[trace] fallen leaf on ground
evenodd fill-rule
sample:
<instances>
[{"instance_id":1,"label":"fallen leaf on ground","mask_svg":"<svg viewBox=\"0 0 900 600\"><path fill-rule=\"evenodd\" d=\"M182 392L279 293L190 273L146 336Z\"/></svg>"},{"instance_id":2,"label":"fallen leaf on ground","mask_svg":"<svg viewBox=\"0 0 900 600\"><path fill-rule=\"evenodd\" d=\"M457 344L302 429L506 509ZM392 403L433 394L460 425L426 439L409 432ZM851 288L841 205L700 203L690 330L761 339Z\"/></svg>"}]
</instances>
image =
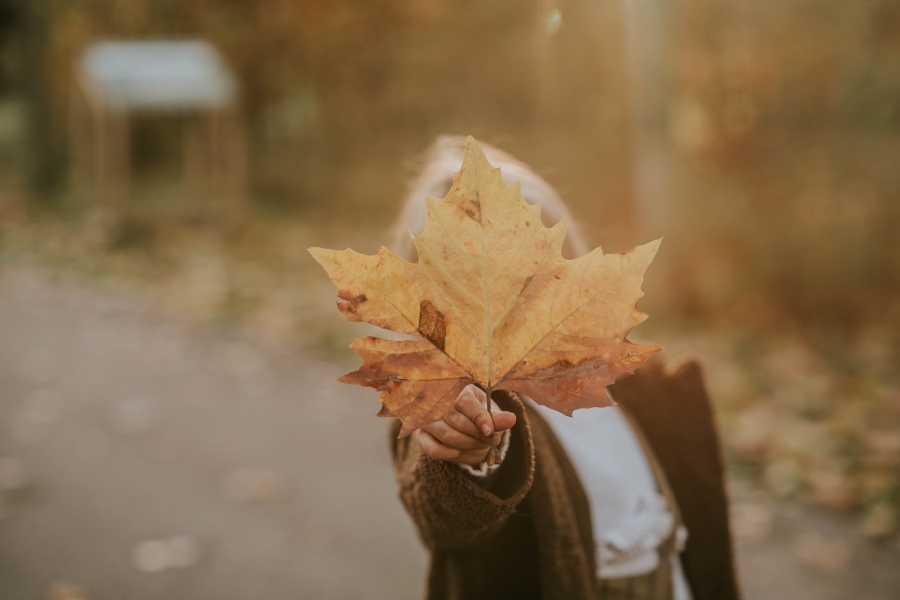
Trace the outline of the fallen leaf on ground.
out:
<instances>
[{"instance_id":1,"label":"fallen leaf on ground","mask_svg":"<svg viewBox=\"0 0 900 600\"><path fill-rule=\"evenodd\" d=\"M184 569L195 565L200 557L200 544L192 535L177 535L168 538L145 540L137 544L133 550L132 557L135 568L143 573L159 573L169 569Z\"/></svg>"},{"instance_id":2,"label":"fallen leaf on ground","mask_svg":"<svg viewBox=\"0 0 900 600\"><path fill-rule=\"evenodd\" d=\"M408 263L383 247L375 256L317 248L309 250L338 287L339 308L350 321L368 323L417 338L403 342L364 336L350 346L362 359L362 367L339 380L380 390L383 416L402 420L401 437L446 415L462 389L473 382L486 390L504 389L524 393L540 403L570 416L575 409L611 405L604 388L622 375L629 374L661 348L630 343L626 335L647 317L635 308L644 273L659 247L659 239L624 253L605 255L599 248L573 261L562 258L561 250L566 231L565 219L548 229L541 223L539 206L525 203L518 184L507 186L472 138L468 138L462 167L445 199L426 198L427 216L425 233L414 235L419 263Z\"/></svg>"},{"instance_id":3,"label":"fallen leaf on ground","mask_svg":"<svg viewBox=\"0 0 900 600\"><path fill-rule=\"evenodd\" d=\"M92 597L87 587L83 585L63 582L58 582L51 585L46 596L47 600L91 600Z\"/></svg>"},{"instance_id":4,"label":"fallen leaf on ground","mask_svg":"<svg viewBox=\"0 0 900 600\"><path fill-rule=\"evenodd\" d=\"M806 532L797 535L792 542L793 553L802 564L827 573L833 573L843 570L849 562L850 553L846 543L839 539L828 538L816 532Z\"/></svg>"},{"instance_id":5,"label":"fallen leaf on ground","mask_svg":"<svg viewBox=\"0 0 900 600\"><path fill-rule=\"evenodd\" d=\"M223 490L226 497L236 503L246 504L275 502L283 498L286 494L284 477L277 470L267 467L251 467L231 470L227 473L223 483Z\"/></svg>"},{"instance_id":6,"label":"fallen leaf on ground","mask_svg":"<svg viewBox=\"0 0 900 600\"><path fill-rule=\"evenodd\" d=\"M737 503L732 506L732 528L738 538L758 540L766 538L771 532L773 524L773 515L771 509L759 503L746 503Z\"/></svg>"}]
</instances>

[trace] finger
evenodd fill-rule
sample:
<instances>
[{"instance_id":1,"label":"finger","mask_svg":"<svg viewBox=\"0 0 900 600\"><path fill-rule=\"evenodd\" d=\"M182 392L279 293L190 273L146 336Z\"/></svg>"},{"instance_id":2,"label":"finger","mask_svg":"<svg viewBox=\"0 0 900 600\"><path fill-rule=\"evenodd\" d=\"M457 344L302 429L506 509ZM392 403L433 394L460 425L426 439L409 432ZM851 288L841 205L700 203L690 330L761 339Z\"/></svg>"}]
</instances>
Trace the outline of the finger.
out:
<instances>
[{"instance_id":1,"label":"finger","mask_svg":"<svg viewBox=\"0 0 900 600\"><path fill-rule=\"evenodd\" d=\"M483 406L485 403L486 395L484 391L472 383L464 388L460 395L466 394L469 395L474 395L476 400L478 400Z\"/></svg>"},{"instance_id":2,"label":"finger","mask_svg":"<svg viewBox=\"0 0 900 600\"><path fill-rule=\"evenodd\" d=\"M454 407L442 418L442 422L461 433L483 441L487 441L487 439L478 429L475 423L468 417Z\"/></svg>"},{"instance_id":3,"label":"finger","mask_svg":"<svg viewBox=\"0 0 900 600\"><path fill-rule=\"evenodd\" d=\"M458 411L454 405L450 412L445 415L442 420L455 429L470 436L485 442L489 440L478 428L470 418ZM466 397L468 402L474 399L483 404L485 396L484 392L475 386L470 384L463 389L460 393L456 402Z\"/></svg>"},{"instance_id":4,"label":"finger","mask_svg":"<svg viewBox=\"0 0 900 600\"><path fill-rule=\"evenodd\" d=\"M457 458L463 453L459 450L450 448L441 443L426 431L419 429L416 433L416 439L422 451L429 457L435 460L452 460Z\"/></svg>"},{"instance_id":5,"label":"finger","mask_svg":"<svg viewBox=\"0 0 900 600\"><path fill-rule=\"evenodd\" d=\"M451 448L462 450L484 449L488 447L487 441L463 433L452 427L443 421L438 421L425 427L425 430L443 444Z\"/></svg>"},{"instance_id":6,"label":"finger","mask_svg":"<svg viewBox=\"0 0 900 600\"><path fill-rule=\"evenodd\" d=\"M461 394L454 405L457 411L469 418L483 435L490 436L494 431L494 424L492 418L483 404L477 400L475 394Z\"/></svg>"},{"instance_id":7,"label":"finger","mask_svg":"<svg viewBox=\"0 0 900 600\"><path fill-rule=\"evenodd\" d=\"M463 453L459 458L454 460L455 463L466 464L477 467L485 461L489 451L485 449L483 450L474 450Z\"/></svg>"},{"instance_id":8,"label":"finger","mask_svg":"<svg viewBox=\"0 0 900 600\"><path fill-rule=\"evenodd\" d=\"M448 414L443 417L443 421L455 429L472 437L488 442L490 438L481 433L473 421L454 407ZM516 414L506 411L502 411L496 403L492 401L492 415L495 434L511 428L516 424ZM485 396L484 392L471 384L461 393L457 401L463 400L464 405L471 402L471 397L480 395L482 401L478 404L482 404Z\"/></svg>"},{"instance_id":9,"label":"finger","mask_svg":"<svg viewBox=\"0 0 900 600\"><path fill-rule=\"evenodd\" d=\"M512 428L515 424L517 419L515 414L507 411L499 411L493 413L493 419L495 431L502 432Z\"/></svg>"}]
</instances>

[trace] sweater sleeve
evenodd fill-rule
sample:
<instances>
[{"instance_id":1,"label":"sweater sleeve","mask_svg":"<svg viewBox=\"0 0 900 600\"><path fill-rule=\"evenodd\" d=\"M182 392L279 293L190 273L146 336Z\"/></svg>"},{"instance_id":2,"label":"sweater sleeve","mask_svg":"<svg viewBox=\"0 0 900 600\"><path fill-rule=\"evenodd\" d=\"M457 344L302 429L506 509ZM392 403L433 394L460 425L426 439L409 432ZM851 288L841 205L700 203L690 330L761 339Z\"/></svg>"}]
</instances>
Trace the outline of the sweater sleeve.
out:
<instances>
[{"instance_id":1,"label":"sweater sleeve","mask_svg":"<svg viewBox=\"0 0 900 600\"><path fill-rule=\"evenodd\" d=\"M400 497L426 546L433 550L462 550L483 543L500 529L529 491L534 477L534 456L531 432L522 403L512 394L497 392L494 398L502 408L516 413L517 421L510 434L510 445L506 459L498 471L489 491L481 487L469 477L454 463L434 460L424 455L412 436L393 440L393 452ZM395 437L398 428L392 427L392 431Z\"/></svg>"}]
</instances>

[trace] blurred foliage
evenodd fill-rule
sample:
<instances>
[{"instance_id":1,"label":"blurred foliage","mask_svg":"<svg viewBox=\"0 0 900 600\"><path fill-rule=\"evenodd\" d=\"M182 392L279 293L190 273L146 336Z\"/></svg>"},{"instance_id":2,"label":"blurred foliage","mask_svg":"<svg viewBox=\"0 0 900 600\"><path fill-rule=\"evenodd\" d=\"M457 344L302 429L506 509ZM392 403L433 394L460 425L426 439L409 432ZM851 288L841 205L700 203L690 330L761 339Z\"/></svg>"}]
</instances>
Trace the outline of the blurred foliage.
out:
<instances>
[{"instance_id":1,"label":"blurred foliage","mask_svg":"<svg viewBox=\"0 0 900 600\"><path fill-rule=\"evenodd\" d=\"M50 43L44 66L56 107L49 116L60 138L65 138L67 100L73 76L73 60L92 40L113 38L206 37L221 49L241 80L251 151L251 178L258 207L275 213L357 211L383 225L390 220L408 173L402 162L420 153L435 136L445 133L471 133L485 140L503 144L533 164L572 163L560 177L595 215L605 211L615 216L603 222L626 223L622 138L627 120L617 98L615 73L622 51L613 13L601 20L595 8L580 8L589 18L584 33L561 42L556 54L566 57L562 64L552 65L554 86L563 94L579 100L577 112L560 102L551 115L542 114L535 91L534 68L535 3L425 0L306 2L239 0L44 0L50 3ZM571 133L583 133L577 145L570 145ZM591 173L593 178L573 177L576 172ZM600 202L605 193L617 201Z\"/></svg>"},{"instance_id":2,"label":"blurred foliage","mask_svg":"<svg viewBox=\"0 0 900 600\"><path fill-rule=\"evenodd\" d=\"M101 287L129 291L149 301L162 315L179 322L243 329L260 342L281 347L306 349L331 358L349 359L346 346L349 328L339 313L335 314L330 282L313 276L315 265L308 258L307 247L333 240L349 243L346 229L327 225L315 227L298 223L257 220L245 225L240 234L226 234L214 227L192 224L133 219L119 224L113 234L101 220L93 219L82 222L21 218L22 209L7 204L0 229L0 260L40 264L61 275L67 274ZM359 230L352 239L364 239L370 234Z\"/></svg>"},{"instance_id":3,"label":"blurred foliage","mask_svg":"<svg viewBox=\"0 0 900 600\"><path fill-rule=\"evenodd\" d=\"M866 509L866 530L877 536L896 527L900 506L900 247L894 239L900 216L900 8L895 1L789 0L678 0L659 4L667 37L662 43L661 116L651 132L637 132L626 39L619 3L410 0L265 0L46 0L50 33L43 65L51 96L53 126L63 144L73 59L90 41L101 38L205 37L220 47L242 80L256 212L237 234L146 214L110 230L89 210L54 221L26 219L16 150L19 107L0 101L0 246L4 256L47 263L139 288L174 318L238 325L279 343L296 343L344 360L350 332L331 304L332 291L302 249L312 244L375 251L397 207L414 157L439 133L467 133L503 147L533 165L561 191L593 241L614 252L646 240L635 182L643 133L658 137L666 152L664 245L647 281L648 294L641 307L653 316L643 333L666 345L670 356L690 351L702 357L720 412L729 455L737 472L765 480L777 493L801 496L830 507ZM168 147L162 128L137 127L135 158L148 161ZM135 196L166 193L139 180Z\"/></svg>"},{"instance_id":4,"label":"blurred foliage","mask_svg":"<svg viewBox=\"0 0 900 600\"><path fill-rule=\"evenodd\" d=\"M861 510L865 516L863 525L867 534L881 538L894 532L900 524L900 376L897 371L898 342L896 333L875 325L849 339L826 331L815 333L789 328L776 334L745 328L670 331L660 330L659 335L670 339L666 351L669 356L692 354L702 359L711 393L717 402L726 450L733 475L763 482L778 496L800 498L834 510Z\"/></svg>"},{"instance_id":5,"label":"blurred foliage","mask_svg":"<svg viewBox=\"0 0 900 600\"><path fill-rule=\"evenodd\" d=\"M677 205L685 211L676 218L690 236L685 242L695 285L687 302L705 313L720 306L756 319L772 310L811 324L852 328L875 321L896 324L900 286L900 248L894 241L896 224L900 222L900 29L900 5L889 2L712 2L683 0L678 17L670 135L690 178Z\"/></svg>"},{"instance_id":6,"label":"blurred foliage","mask_svg":"<svg viewBox=\"0 0 900 600\"><path fill-rule=\"evenodd\" d=\"M259 206L279 212L301 210L327 215L336 210L353 210L381 225L388 223L404 184L401 163L442 132L465 132L498 142L534 165L555 165L547 174L559 186L591 233L608 247L625 248L639 241L631 171L628 94L620 16L613 8L590 10L575 0L557 2L563 23L537 60L535 16L545 4L414 2L408 0L291 2L286 0L47 0L51 9L46 66L59 136L64 138L73 57L94 39L201 36L216 42L241 77L250 138L253 186ZM900 287L900 248L892 240L900 206L900 9L892 2L722 2L683 0L667 6L672 61L667 63L664 135L671 150L666 233L674 268L665 285L670 297L663 308L703 317L714 314L772 324L782 318L851 328L879 319L898 320L895 298Z\"/></svg>"},{"instance_id":7,"label":"blurred foliage","mask_svg":"<svg viewBox=\"0 0 900 600\"><path fill-rule=\"evenodd\" d=\"M710 385L720 406L726 444L735 471L764 480L776 493L801 497L835 509L865 509L865 531L879 537L896 530L900 516L900 301L900 248L894 240L900 211L900 5L890 2L720 2L682 0L673 18L674 64L668 128L679 172L675 246L682 260L670 276L692 282L681 289L682 314L693 314L706 326L718 320L720 328L698 338L695 331L684 332L685 346L703 356Z\"/></svg>"}]
</instances>

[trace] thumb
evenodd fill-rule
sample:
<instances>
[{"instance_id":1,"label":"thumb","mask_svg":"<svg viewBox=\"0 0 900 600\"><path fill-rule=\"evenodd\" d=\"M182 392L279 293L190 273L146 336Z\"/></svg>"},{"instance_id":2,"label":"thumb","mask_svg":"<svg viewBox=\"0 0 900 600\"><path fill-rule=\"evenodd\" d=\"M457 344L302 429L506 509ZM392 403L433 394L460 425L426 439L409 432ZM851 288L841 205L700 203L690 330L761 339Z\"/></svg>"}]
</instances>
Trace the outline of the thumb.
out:
<instances>
[{"instance_id":1,"label":"thumb","mask_svg":"<svg viewBox=\"0 0 900 600\"><path fill-rule=\"evenodd\" d=\"M515 413L504 411L493 412L493 423L496 432L503 432L513 427L517 420Z\"/></svg>"}]
</instances>

